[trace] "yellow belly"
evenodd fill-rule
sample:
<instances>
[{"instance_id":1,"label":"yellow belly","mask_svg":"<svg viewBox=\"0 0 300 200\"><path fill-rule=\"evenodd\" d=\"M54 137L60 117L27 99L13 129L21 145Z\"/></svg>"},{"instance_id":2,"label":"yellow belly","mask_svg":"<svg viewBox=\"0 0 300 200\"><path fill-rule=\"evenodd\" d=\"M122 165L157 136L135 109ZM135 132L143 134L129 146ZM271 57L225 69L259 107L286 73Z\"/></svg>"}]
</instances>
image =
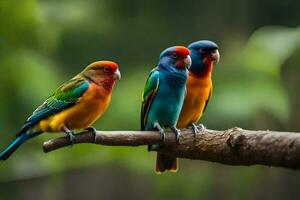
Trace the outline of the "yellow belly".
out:
<instances>
[{"instance_id":1,"label":"yellow belly","mask_svg":"<svg viewBox=\"0 0 300 200\"><path fill-rule=\"evenodd\" d=\"M78 129L84 129L90 126L100 117L101 117L106 110L110 102L111 97L111 93L109 93L102 91L103 89L96 85L91 85L87 92L83 96L74 106L59 113L46 119L39 122L38 126L41 131L46 132L58 132L63 131L63 128L66 127L71 130Z\"/></svg>"},{"instance_id":2,"label":"yellow belly","mask_svg":"<svg viewBox=\"0 0 300 200\"><path fill-rule=\"evenodd\" d=\"M211 78L210 76L206 77L200 77L192 76L190 73L188 78L187 85L187 92L184 103L180 115L177 125L178 128L184 128L190 125L199 121L201 117L206 104L206 102L209 98L210 93L212 89L212 83Z\"/></svg>"}]
</instances>

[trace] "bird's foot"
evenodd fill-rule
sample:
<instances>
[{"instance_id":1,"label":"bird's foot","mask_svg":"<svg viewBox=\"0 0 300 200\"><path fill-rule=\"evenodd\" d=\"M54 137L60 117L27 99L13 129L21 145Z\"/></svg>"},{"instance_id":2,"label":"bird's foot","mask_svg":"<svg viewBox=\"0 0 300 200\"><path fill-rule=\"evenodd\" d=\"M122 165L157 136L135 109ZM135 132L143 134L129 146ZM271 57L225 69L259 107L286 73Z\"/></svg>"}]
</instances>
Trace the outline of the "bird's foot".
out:
<instances>
[{"instance_id":1,"label":"bird's foot","mask_svg":"<svg viewBox=\"0 0 300 200\"><path fill-rule=\"evenodd\" d=\"M85 129L86 132L91 132L94 136L94 141L96 144L96 138L97 130L93 127L92 126Z\"/></svg>"},{"instance_id":2,"label":"bird's foot","mask_svg":"<svg viewBox=\"0 0 300 200\"><path fill-rule=\"evenodd\" d=\"M95 136L97 132L97 130L93 127L89 127L85 129L86 132L90 132L94 134Z\"/></svg>"},{"instance_id":3,"label":"bird's foot","mask_svg":"<svg viewBox=\"0 0 300 200\"><path fill-rule=\"evenodd\" d=\"M197 135L201 132L196 124L192 123L191 126L192 129L194 134L194 137L196 137L196 135Z\"/></svg>"},{"instance_id":4,"label":"bird's foot","mask_svg":"<svg viewBox=\"0 0 300 200\"><path fill-rule=\"evenodd\" d=\"M69 129L66 127L64 127L64 131L65 133L69 138L70 143L71 147L75 142L75 139L74 132Z\"/></svg>"},{"instance_id":5,"label":"bird's foot","mask_svg":"<svg viewBox=\"0 0 300 200\"><path fill-rule=\"evenodd\" d=\"M206 127L201 123L197 125L198 130L201 132L205 131L206 129Z\"/></svg>"},{"instance_id":6,"label":"bird's foot","mask_svg":"<svg viewBox=\"0 0 300 200\"><path fill-rule=\"evenodd\" d=\"M160 133L160 137L162 142L164 143L165 141L165 132L163 128L162 128L158 122L157 122L155 123L154 124L154 128L156 128Z\"/></svg>"},{"instance_id":7,"label":"bird's foot","mask_svg":"<svg viewBox=\"0 0 300 200\"><path fill-rule=\"evenodd\" d=\"M181 131L174 126L170 129L175 133L175 134L177 142L178 143L181 135Z\"/></svg>"},{"instance_id":8,"label":"bird's foot","mask_svg":"<svg viewBox=\"0 0 300 200\"><path fill-rule=\"evenodd\" d=\"M205 130L207 128L202 124L201 123L197 125L193 123L192 122L191 127L194 133L194 137L195 136L199 134Z\"/></svg>"}]
</instances>

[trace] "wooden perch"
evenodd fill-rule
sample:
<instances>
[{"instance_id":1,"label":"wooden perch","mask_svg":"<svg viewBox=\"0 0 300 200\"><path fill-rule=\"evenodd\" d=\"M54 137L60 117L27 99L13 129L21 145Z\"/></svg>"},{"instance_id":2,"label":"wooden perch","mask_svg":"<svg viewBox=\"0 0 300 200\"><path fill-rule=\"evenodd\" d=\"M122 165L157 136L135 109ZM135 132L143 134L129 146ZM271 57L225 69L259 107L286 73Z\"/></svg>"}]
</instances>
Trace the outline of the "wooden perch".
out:
<instances>
[{"instance_id":1,"label":"wooden perch","mask_svg":"<svg viewBox=\"0 0 300 200\"><path fill-rule=\"evenodd\" d=\"M178 145L173 133L167 132L164 145L160 146L157 151L164 154L176 157L192 159L196 159L217 162L230 165L254 165L258 164L272 166L277 166L295 169L300 169L300 134L291 132L257 131L244 130L240 128L233 128L225 131L205 130L194 137L192 130L183 130ZM84 143L90 143L114 146L134 146L154 144L162 144L159 133L155 131L97 131L96 135L91 132L86 132L75 135L75 144ZM68 138L58 138L47 141L43 145L45 153L70 145Z\"/></svg>"}]
</instances>

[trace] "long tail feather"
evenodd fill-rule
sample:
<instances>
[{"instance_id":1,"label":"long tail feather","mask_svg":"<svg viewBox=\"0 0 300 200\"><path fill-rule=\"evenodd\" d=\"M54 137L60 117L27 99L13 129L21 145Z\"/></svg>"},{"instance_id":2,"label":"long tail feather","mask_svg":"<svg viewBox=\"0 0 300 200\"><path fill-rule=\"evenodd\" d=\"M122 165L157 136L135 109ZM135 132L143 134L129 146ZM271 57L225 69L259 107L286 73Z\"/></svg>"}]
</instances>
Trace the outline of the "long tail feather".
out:
<instances>
[{"instance_id":1,"label":"long tail feather","mask_svg":"<svg viewBox=\"0 0 300 200\"><path fill-rule=\"evenodd\" d=\"M177 172L178 168L178 159L173 157L168 156L161 154L158 153L157 155L156 164L156 173L159 174L160 174L166 171L175 172Z\"/></svg>"},{"instance_id":2,"label":"long tail feather","mask_svg":"<svg viewBox=\"0 0 300 200\"><path fill-rule=\"evenodd\" d=\"M16 151L18 147L24 143L28 138L29 140L29 135L28 135L25 133L24 133L20 135L4 150L4 151L0 153L0 160L5 160L9 158L11 154L12 154Z\"/></svg>"}]
</instances>

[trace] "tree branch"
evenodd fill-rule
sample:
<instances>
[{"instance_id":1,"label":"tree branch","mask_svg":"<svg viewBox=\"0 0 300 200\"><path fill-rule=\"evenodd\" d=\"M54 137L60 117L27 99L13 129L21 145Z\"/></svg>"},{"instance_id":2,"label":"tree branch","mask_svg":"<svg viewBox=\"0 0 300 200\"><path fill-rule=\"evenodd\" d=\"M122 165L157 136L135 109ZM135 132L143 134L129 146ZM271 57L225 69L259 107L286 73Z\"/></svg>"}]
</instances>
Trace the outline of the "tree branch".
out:
<instances>
[{"instance_id":1,"label":"tree branch","mask_svg":"<svg viewBox=\"0 0 300 200\"><path fill-rule=\"evenodd\" d=\"M272 166L277 166L295 169L300 169L300 134L291 132L257 131L244 130L240 128L234 128L224 131L206 130L199 134L195 137L191 130L183 130L178 145L173 133L167 132L164 144L159 147L156 151L168 155L181 158L196 159L222 163L232 165L254 165L258 164ZM114 146L134 146L156 144L162 144L159 133L155 131L97 131L96 136L91 132L85 132L76 135L74 142L75 144L84 143L90 143ZM70 145L68 138L57 138L48 141L43 144L45 153Z\"/></svg>"}]
</instances>

